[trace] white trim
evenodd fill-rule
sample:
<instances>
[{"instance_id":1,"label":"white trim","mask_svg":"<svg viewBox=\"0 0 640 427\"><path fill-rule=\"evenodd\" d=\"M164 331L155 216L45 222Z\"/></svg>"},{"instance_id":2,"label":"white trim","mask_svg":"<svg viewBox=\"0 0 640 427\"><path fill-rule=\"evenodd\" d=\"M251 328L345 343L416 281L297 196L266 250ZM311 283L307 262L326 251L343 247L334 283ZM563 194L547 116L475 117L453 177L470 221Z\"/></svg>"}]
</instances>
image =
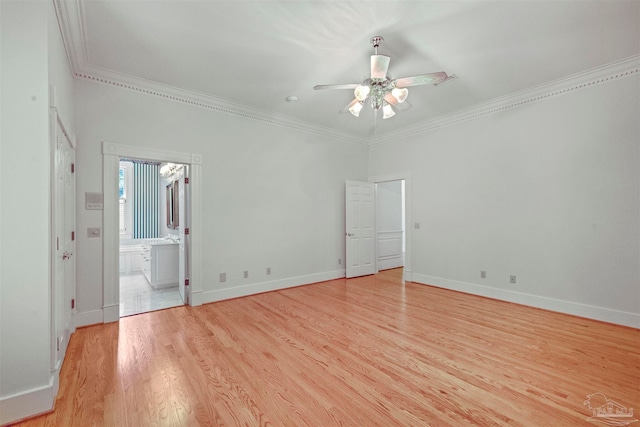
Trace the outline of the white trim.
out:
<instances>
[{"instance_id":1,"label":"white trim","mask_svg":"<svg viewBox=\"0 0 640 427\"><path fill-rule=\"evenodd\" d=\"M76 315L76 328L97 324L104 322L103 309L90 311L82 312L78 312Z\"/></svg>"},{"instance_id":2,"label":"white trim","mask_svg":"<svg viewBox=\"0 0 640 427\"><path fill-rule=\"evenodd\" d=\"M15 394L0 398L0 425L16 422L23 419L32 417L49 412L53 409L54 401L57 390L57 370L55 375L50 376L50 382L48 385L37 387Z\"/></svg>"},{"instance_id":3,"label":"white trim","mask_svg":"<svg viewBox=\"0 0 640 427\"><path fill-rule=\"evenodd\" d=\"M78 39L74 32L79 26L77 15L73 15L73 4L69 10L64 0L54 0L54 6L59 27L68 62L73 75L78 70L79 66L77 62L78 55L75 46ZM69 20L75 20L77 25L70 24Z\"/></svg>"},{"instance_id":4,"label":"white trim","mask_svg":"<svg viewBox=\"0 0 640 427\"><path fill-rule=\"evenodd\" d=\"M393 142L399 139L426 133L444 127L456 124L536 102L546 100L550 98L571 93L583 89L635 75L640 74L640 54L587 71L531 88L499 98L449 114L432 118L401 130L395 130L391 133L378 134L370 139L370 146Z\"/></svg>"},{"instance_id":5,"label":"white trim","mask_svg":"<svg viewBox=\"0 0 640 427\"><path fill-rule=\"evenodd\" d=\"M63 0L53 0L65 48L74 78L87 80L123 88L164 98L169 100L188 104L198 107L241 116L307 132L321 135L345 142L363 145L374 145L394 142L401 138L426 133L435 129L459 123L553 97L570 93L585 88L638 74L640 70L640 54L605 65L502 97L446 115L431 118L425 121L398 131L377 134L371 137L361 136L304 122L284 115L264 111L229 101L140 78L89 64L87 59L84 29L84 16L81 2L72 2L68 8Z\"/></svg>"},{"instance_id":6,"label":"white trim","mask_svg":"<svg viewBox=\"0 0 640 427\"><path fill-rule=\"evenodd\" d=\"M278 113L265 111L208 95L174 87L113 71L91 66L91 72L82 72L74 73L74 78L81 79L155 96L205 109L243 117L305 132L320 135L347 143L362 145L367 145L367 138L343 132L306 122L287 116Z\"/></svg>"},{"instance_id":7,"label":"white trim","mask_svg":"<svg viewBox=\"0 0 640 427\"><path fill-rule=\"evenodd\" d=\"M105 305L102 310L103 314L103 320L102 318L103 323L117 322L120 317L120 308L119 304L113 304ZM118 282L115 283L119 283L119 273L118 276ZM118 299L119 297L119 288L118 290Z\"/></svg>"},{"instance_id":8,"label":"white trim","mask_svg":"<svg viewBox=\"0 0 640 427\"><path fill-rule=\"evenodd\" d=\"M204 292L198 296L203 304L252 295L310 284L331 280L345 278L345 269L332 271L288 278L284 279L244 285Z\"/></svg>"},{"instance_id":9,"label":"white trim","mask_svg":"<svg viewBox=\"0 0 640 427\"><path fill-rule=\"evenodd\" d=\"M514 291L436 277L415 273L413 273L413 282L466 293L495 299L548 310L616 324L640 329L640 314L620 311L568 301L545 297Z\"/></svg>"},{"instance_id":10,"label":"white trim","mask_svg":"<svg viewBox=\"0 0 640 427\"><path fill-rule=\"evenodd\" d=\"M183 163L190 166L191 208L189 262L188 266L190 283L187 300L191 305L195 305L191 294L202 292L202 274L201 270L202 250L201 240L202 226L201 178L202 158L200 154L170 151L166 150L125 145L103 141L102 145L103 161L103 184L104 200L103 223L104 234L103 241L103 323L115 322L119 320L119 257L118 174L120 157L125 157L131 159L145 159L163 162Z\"/></svg>"}]
</instances>

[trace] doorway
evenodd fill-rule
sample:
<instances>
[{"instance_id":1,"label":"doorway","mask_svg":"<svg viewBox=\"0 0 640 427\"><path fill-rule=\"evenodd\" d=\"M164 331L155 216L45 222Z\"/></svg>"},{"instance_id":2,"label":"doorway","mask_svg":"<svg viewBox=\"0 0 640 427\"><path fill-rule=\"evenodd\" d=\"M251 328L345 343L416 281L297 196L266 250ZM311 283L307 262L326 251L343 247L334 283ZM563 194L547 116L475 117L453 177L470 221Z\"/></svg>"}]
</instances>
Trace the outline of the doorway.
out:
<instances>
[{"instance_id":1,"label":"doorway","mask_svg":"<svg viewBox=\"0 0 640 427\"><path fill-rule=\"evenodd\" d=\"M349 278L375 273L382 270L402 267L402 279L411 282L411 227L406 226L411 223L411 176L409 171L395 174L370 177L368 182L346 181L345 190L345 277ZM375 195L378 184L387 191L385 200L392 200L385 209L390 209L394 211L392 224L379 224L377 219L381 214L376 206L381 204ZM393 182L396 184L384 184Z\"/></svg>"},{"instance_id":2,"label":"doorway","mask_svg":"<svg viewBox=\"0 0 640 427\"><path fill-rule=\"evenodd\" d=\"M185 287L187 254L184 231L187 227L186 204L189 198L185 193L188 187L184 184L188 179L188 165L137 159L120 158L118 180L119 224L119 267L120 317L128 316L182 305L186 303Z\"/></svg>"},{"instance_id":3,"label":"doorway","mask_svg":"<svg viewBox=\"0 0 640 427\"><path fill-rule=\"evenodd\" d=\"M412 277L412 233L415 231L412 225L411 202L411 184L412 180L410 171L406 171L390 174L370 177L369 181L378 184L387 185L384 183L389 183L393 182L397 183L402 182L401 195L399 203L397 195L388 199L397 201L391 203L392 209L401 210L401 214L402 222L400 227L402 231L402 279L405 281L411 281ZM377 260L377 271L392 267L385 267L384 261L380 266ZM396 248L399 246L397 240L392 244ZM396 186L399 184L391 184L391 186ZM397 258L395 254L391 258ZM396 219L395 224L399 224ZM377 250L380 251L379 245Z\"/></svg>"},{"instance_id":4,"label":"doorway","mask_svg":"<svg viewBox=\"0 0 640 427\"><path fill-rule=\"evenodd\" d=\"M406 246L405 231L405 180L395 180L376 183L376 261L377 271L402 268L404 267L405 250Z\"/></svg>"},{"instance_id":5,"label":"doorway","mask_svg":"<svg viewBox=\"0 0 640 427\"><path fill-rule=\"evenodd\" d=\"M202 216L200 199L202 158L199 154L167 151L103 142L102 149L103 156L104 228L103 250L104 254L103 286L103 319L105 323L118 321L120 317L120 217L119 186L120 158L143 160L159 163L173 163L188 166L188 189L184 190L188 193L183 214L185 235L182 245L184 253L184 269L179 269L185 277L181 281L184 288L184 301L190 305L200 305L202 301L201 256L201 232Z\"/></svg>"}]
</instances>

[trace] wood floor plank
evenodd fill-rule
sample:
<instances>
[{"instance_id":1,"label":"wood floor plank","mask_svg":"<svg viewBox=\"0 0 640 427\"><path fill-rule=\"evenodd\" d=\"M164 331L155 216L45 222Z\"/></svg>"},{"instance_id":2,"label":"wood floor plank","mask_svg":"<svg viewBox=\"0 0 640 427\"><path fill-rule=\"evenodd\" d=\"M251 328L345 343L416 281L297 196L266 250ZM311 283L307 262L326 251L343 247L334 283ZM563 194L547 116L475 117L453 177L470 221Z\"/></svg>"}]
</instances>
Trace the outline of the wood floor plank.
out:
<instances>
[{"instance_id":1,"label":"wood floor plank","mask_svg":"<svg viewBox=\"0 0 640 427\"><path fill-rule=\"evenodd\" d=\"M591 411L583 404L589 394L600 392L626 407L640 409L640 330L401 281L401 270L390 270L370 277L336 280L194 307L181 307L124 318L118 323L80 328L72 337L61 374L59 394L53 412L17 425L22 426L374 426L471 426L556 426L587 425Z\"/></svg>"}]
</instances>

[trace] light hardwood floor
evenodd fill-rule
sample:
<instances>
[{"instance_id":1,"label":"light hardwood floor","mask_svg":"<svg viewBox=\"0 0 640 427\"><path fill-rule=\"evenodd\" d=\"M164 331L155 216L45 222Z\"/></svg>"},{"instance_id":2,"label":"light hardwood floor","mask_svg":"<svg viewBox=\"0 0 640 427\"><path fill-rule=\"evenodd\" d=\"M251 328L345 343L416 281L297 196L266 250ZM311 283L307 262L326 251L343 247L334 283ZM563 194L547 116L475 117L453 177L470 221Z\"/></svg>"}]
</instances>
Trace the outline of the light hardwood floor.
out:
<instances>
[{"instance_id":1,"label":"light hardwood floor","mask_svg":"<svg viewBox=\"0 0 640 427\"><path fill-rule=\"evenodd\" d=\"M73 335L62 370L60 390L54 412L19 425L28 426L193 426L235 425L334 426L454 426L467 425L574 426L605 425L586 421L593 413L584 403L589 395L599 392L640 415L640 330L623 327L411 283L402 284L398 269L363 278L337 280L194 307L186 306L124 318L118 323L81 328ZM603 398L594 396L593 407Z\"/></svg>"}]
</instances>

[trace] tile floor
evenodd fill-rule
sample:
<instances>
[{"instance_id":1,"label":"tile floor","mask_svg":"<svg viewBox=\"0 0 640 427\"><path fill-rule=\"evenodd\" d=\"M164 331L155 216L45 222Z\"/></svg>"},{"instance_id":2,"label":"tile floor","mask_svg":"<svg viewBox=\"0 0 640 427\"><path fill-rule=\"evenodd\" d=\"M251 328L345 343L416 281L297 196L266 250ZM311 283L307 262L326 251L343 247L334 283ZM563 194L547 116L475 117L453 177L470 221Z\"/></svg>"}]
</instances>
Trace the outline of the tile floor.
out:
<instances>
[{"instance_id":1,"label":"tile floor","mask_svg":"<svg viewBox=\"0 0 640 427\"><path fill-rule=\"evenodd\" d=\"M146 312L183 305L177 286L169 288L154 290L141 272L120 276L120 317L123 317Z\"/></svg>"}]
</instances>

